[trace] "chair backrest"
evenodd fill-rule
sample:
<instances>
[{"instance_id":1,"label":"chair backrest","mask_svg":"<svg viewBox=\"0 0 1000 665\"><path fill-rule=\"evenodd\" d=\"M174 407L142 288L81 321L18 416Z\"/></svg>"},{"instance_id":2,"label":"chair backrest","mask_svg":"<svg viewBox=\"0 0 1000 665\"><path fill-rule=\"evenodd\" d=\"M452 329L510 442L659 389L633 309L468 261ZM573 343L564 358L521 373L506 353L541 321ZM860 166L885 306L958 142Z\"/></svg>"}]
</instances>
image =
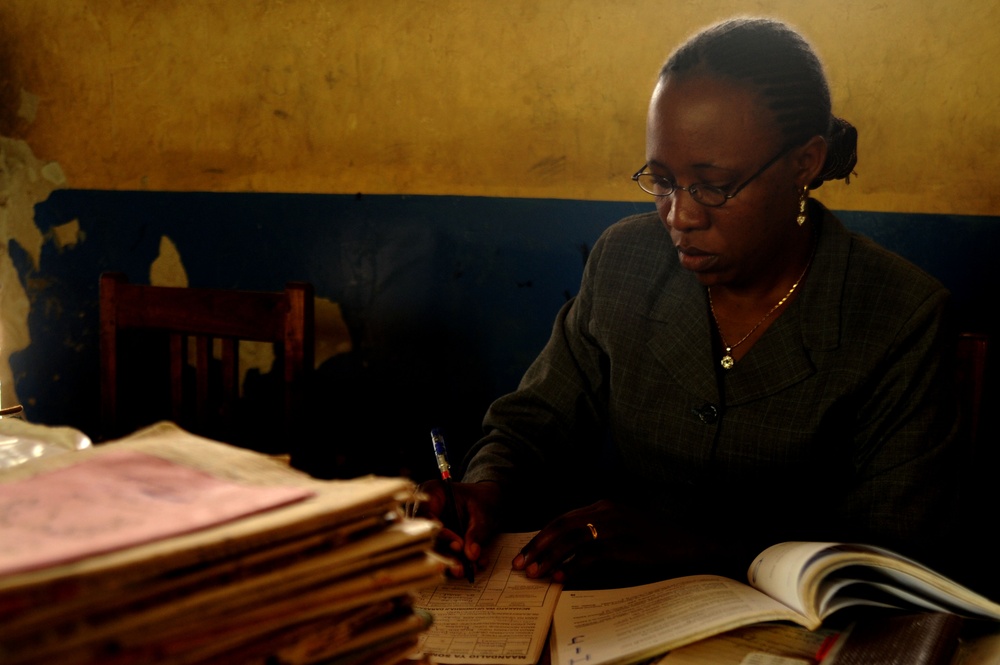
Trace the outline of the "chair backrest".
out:
<instances>
[{"instance_id":1,"label":"chair backrest","mask_svg":"<svg viewBox=\"0 0 1000 665\"><path fill-rule=\"evenodd\" d=\"M982 403L985 389L987 353L989 339L987 333L965 332L959 335L956 351L956 379L963 433L967 436L973 451L977 453Z\"/></svg>"},{"instance_id":2,"label":"chair backrest","mask_svg":"<svg viewBox=\"0 0 1000 665\"><path fill-rule=\"evenodd\" d=\"M286 452L302 416L309 383L314 369L315 337L313 286L304 282L290 282L279 292L153 286L129 283L122 273L105 273L100 276L101 440L119 437L159 419L169 419L193 433L226 442L275 452ZM274 366L268 376L280 399L272 393L266 408L240 409L240 342L269 343L274 351Z\"/></svg>"}]
</instances>

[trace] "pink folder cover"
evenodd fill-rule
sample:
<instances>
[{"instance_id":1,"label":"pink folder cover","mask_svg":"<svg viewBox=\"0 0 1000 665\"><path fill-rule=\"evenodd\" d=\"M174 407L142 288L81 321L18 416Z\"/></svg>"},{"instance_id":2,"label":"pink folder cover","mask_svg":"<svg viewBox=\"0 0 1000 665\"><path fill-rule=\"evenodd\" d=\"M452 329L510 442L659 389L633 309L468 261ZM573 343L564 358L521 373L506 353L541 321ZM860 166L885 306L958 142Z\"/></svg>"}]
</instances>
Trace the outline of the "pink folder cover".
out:
<instances>
[{"instance_id":1,"label":"pink folder cover","mask_svg":"<svg viewBox=\"0 0 1000 665\"><path fill-rule=\"evenodd\" d=\"M111 451L63 468L43 473L33 477L0 485L0 575L31 571L203 529L302 500L312 495L310 490L302 487L249 485L236 483L155 456L133 451Z\"/></svg>"}]
</instances>

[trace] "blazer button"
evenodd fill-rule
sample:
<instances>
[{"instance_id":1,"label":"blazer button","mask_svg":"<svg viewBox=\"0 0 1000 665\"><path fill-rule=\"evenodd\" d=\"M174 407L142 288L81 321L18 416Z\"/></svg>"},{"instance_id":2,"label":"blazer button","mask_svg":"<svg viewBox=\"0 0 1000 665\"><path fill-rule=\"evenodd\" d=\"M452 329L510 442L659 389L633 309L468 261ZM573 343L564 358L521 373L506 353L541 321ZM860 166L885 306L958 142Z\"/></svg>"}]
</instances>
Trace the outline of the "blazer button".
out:
<instances>
[{"instance_id":1,"label":"blazer button","mask_svg":"<svg viewBox=\"0 0 1000 665\"><path fill-rule=\"evenodd\" d=\"M715 425L718 421L719 416L717 407L711 403L707 403L702 406L692 409L702 423L709 425Z\"/></svg>"}]
</instances>

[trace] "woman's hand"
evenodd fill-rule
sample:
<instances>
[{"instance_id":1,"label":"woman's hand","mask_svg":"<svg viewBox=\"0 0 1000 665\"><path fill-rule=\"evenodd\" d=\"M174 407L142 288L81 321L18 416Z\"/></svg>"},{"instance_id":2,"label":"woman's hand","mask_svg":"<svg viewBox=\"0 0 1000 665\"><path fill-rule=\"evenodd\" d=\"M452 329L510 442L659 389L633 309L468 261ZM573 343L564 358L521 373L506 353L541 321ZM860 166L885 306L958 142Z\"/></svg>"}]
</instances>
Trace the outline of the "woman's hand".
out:
<instances>
[{"instance_id":1,"label":"woman's hand","mask_svg":"<svg viewBox=\"0 0 1000 665\"><path fill-rule=\"evenodd\" d=\"M525 571L528 577L535 578L551 575L555 582L575 580L589 586L622 586L638 584L683 574L721 572L719 556L723 549L719 540L703 530L686 527L681 519L671 519L615 500L603 500L561 515L544 527L512 561L513 569Z\"/></svg>"},{"instance_id":2,"label":"woman's hand","mask_svg":"<svg viewBox=\"0 0 1000 665\"><path fill-rule=\"evenodd\" d=\"M494 482L463 483L451 482L460 522L465 525L464 533L457 532L458 526L445 521L446 491L442 480L432 480L421 484L420 489L425 497L417 514L441 521L444 526L438 536L437 549L454 557L464 557L474 564L480 563L484 546L497 534L500 505L500 486ZM459 562L448 571L454 576L461 577L463 573L463 565Z\"/></svg>"}]
</instances>

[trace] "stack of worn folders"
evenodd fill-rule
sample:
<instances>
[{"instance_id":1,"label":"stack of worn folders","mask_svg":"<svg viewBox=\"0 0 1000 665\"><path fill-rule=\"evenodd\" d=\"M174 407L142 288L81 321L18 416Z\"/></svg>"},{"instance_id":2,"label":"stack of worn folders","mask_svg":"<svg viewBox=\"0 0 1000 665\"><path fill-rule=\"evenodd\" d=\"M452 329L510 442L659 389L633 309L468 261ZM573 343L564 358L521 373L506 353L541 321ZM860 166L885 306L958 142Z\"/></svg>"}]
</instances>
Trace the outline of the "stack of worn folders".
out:
<instances>
[{"instance_id":1,"label":"stack of worn folders","mask_svg":"<svg viewBox=\"0 0 1000 665\"><path fill-rule=\"evenodd\" d=\"M347 665L391 665L414 659L418 639L431 618L411 605L416 591L444 580L444 561L431 551L438 523L404 516L404 505L415 489L407 479L367 476L349 480L318 481L269 456L191 435L169 423L161 423L125 438L80 451L45 457L0 472L0 661L6 665L37 663L124 665L155 663L329 663Z\"/></svg>"}]
</instances>

